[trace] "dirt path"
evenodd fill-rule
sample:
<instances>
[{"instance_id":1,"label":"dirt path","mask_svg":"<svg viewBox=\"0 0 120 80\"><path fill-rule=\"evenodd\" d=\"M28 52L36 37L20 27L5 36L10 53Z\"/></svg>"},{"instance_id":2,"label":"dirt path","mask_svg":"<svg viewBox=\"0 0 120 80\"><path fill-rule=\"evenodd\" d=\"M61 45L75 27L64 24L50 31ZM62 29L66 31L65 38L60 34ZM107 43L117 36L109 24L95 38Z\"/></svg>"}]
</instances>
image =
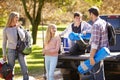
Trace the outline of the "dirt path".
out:
<instances>
[{"instance_id":1,"label":"dirt path","mask_svg":"<svg viewBox=\"0 0 120 80\"><path fill-rule=\"evenodd\" d=\"M44 78L44 74L42 75L36 75L33 77L34 76L29 76L29 80L46 80ZM62 75L60 71L61 70L56 70L54 74L55 80L64 80L62 79ZM23 80L22 77L23 76L19 77L16 79L14 80Z\"/></svg>"}]
</instances>

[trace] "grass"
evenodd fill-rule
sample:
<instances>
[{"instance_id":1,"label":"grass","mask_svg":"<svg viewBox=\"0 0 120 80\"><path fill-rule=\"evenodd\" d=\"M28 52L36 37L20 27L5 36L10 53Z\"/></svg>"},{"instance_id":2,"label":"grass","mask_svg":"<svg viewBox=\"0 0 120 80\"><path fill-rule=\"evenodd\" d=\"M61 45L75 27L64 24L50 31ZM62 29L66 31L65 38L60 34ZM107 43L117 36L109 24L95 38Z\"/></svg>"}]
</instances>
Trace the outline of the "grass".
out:
<instances>
[{"instance_id":1,"label":"grass","mask_svg":"<svg viewBox=\"0 0 120 80\"><path fill-rule=\"evenodd\" d=\"M57 25L57 29L58 31L62 31L68 26L66 25L62 24L64 25ZM47 25L41 25L38 27L38 31L40 31L44 30L45 31L47 27ZM32 30L32 27L30 25L30 30Z\"/></svg>"},{"instance_id":2,"label":"grass","mask_svg":"<svg viewBox=\"0 0 120 80\"><path fill-rule=\"evenodd\" d=\"M33 44L32 53L31 54L26 56L27 60L27 63L29 75L34 76L37 74L38 75L42 75L44 72L44 57L42 55L42 48L40 46L34 45ZM20 76L21 74L20 67L18 61L16 61L15 68L15 75Z\"/></svg>"}]
</instances>

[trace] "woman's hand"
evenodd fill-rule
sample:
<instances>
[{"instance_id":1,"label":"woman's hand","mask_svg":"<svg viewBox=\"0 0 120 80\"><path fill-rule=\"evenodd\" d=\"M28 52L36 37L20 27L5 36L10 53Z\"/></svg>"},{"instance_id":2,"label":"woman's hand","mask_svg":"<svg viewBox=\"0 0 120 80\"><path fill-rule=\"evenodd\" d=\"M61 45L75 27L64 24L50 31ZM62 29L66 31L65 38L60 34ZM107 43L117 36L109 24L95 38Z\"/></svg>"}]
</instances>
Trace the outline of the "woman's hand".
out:
<instances>
[{"instance_id":1,"label":"woman's hand","mask_svg":"<svg viewBox=\"0 0 120 80\"><path fill-rule=\"evenodd\" d=\"M47 52L47 50L43 49L42 53L44 56Z\"/></svg>"},{"instance_id":2,"label":"woman's hand","mask_svg":"<svg viewBox=\"0 0 120 80\"><path fill-rule=\"evenodd\" d=\"M6 61L7 60L6 56L3 56L3 60Z\"/></svg>"},{"instance_id":3,"label":"woman's hand","mask_svg":"<svg viewBox=\"0 0 120 80\"><path fill-rule=\"evenodd\" d=\"M21 27L21 23L17 22L16 25L17 28L20 28Z\"/></svg>"}]
</instances>

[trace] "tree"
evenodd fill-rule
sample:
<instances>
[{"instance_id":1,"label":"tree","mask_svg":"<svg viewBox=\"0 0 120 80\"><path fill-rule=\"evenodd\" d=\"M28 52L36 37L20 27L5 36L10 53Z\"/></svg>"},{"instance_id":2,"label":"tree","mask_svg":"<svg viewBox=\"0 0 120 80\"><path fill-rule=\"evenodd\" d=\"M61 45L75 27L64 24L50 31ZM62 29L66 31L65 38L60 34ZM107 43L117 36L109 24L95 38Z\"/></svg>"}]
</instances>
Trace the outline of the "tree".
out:
<instances>
[{"instance_id":1,"label":"tree","mask_svg":"<svg viewBox=\"0 0 120 80\"><path fill-rule=\"evenodd\" d=\"M40 24L41 20L42 6L43 8L44 2L46 0L21 0L24 8L25 13L28 19L29 19L32 26L32 34L33 40L33 44L36 44L36 40L37 36L38 25ZM30 14L29 8L33 7L32 10L32 15L30 15ZM31 5L28 5L28 3L31 3Z\"/></svg>"},{"instance_id":2,"label":"tree","mask_svg":"<svg viewBox=\"0 0 120 80\"><path fill-rule=\"evenodd\" d=\"M120 5L120 0L106 0L108 1L104 0L103 1L103 5L102 3L100 10L101 8L101 13L108 14L119 14L120 12L120 7L119 3Z\"/></svg>"},{"instance_id":3,"label":"tree","mask_svg":"<svg viewBox=\"0 0 120 80\"><path fill-rule=\"evenodd\" d=\"M0 26L5 26L6 21L9 13L12 11L20 12L22 15L23 13L24 12L19 9L22 7L20 1L21 0L11 0L13 1L9 0L0 0ZM19 7L18 8L18 6L19 6Z\"/></svg>"},{"instance_id":4,"label":"tree","mask_svg":"<svg viewBox=\"0 0 120 80\"><path fill-rule=\"evenodd\" d=\"M32 26L32 30L33 44L36 44L37 34L38 29L38 25L39 25L41 21L42 9L44 5L45 2L52 3L50 4L54 3L58 5L62 3L63 4L63 0L21 0L24 8L25 13L30 22ZM65 0L67 1L64 1L64 4L66 5L71 2L69 0Z\"/></svg>"},{"instance_id":5,"label":"tree","mask_svg":"<svg viewBox=\"0 0 120 80\"><path fill-rule=\"evenodd\" d=\"M86 0L84 1L88 3L88 5L92 6L96 6L100 7L103 1L101 0Z\"/></svg>"},{"instance_id":6,"label":"tree","mask_svg":"<svg viewBox=\"0 0 120 80\"><path fill-rule=\"evenodd\" d=\"M46 21L45 24L48 20L50 22L57 21L53 23L57 24L58 22L58 24L67 22L71 22L73 17L73 12L78 11L82 12L85 16L86 19L87 17L86 13L87 14L88 13L87 11L89 7L94 6L98 6L100 9L101 13L109 13L113 14L114 13L118 13L120 12L119 7L119 5L120 1L116 0L111 0L113 1L109 0L107 1L105 0L0 0L0 22L5 24L5 20L8 15L11 11L17 11L24 17L28 19L26 20L29 20L32 26L32 30L33 44L36 44L37 33L38 29L38 25L40 24L41 20L42 17L42 20ZM113 5L111 6L107 5L109 4ZM117 4L117 8L116 6Z\"/></svg>"}]
</instances>

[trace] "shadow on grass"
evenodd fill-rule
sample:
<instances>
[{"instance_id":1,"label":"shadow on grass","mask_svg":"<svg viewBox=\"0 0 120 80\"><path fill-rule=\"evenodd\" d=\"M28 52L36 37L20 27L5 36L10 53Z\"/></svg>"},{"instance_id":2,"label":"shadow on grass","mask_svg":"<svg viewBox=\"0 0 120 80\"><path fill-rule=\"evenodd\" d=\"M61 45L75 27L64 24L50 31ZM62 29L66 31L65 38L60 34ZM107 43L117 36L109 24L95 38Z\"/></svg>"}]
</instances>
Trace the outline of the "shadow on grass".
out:
<instances>
[{"instance_id":1,"label":"shadow on grass","mask_svg":"<svg viewBox=\"0 0 120 80\"><path fill-rule=\"evenodd\" d=\"M58 27L57 30L60 31L64 31L65 28L63 27ZM46 28L42 29L42 27L41 27L37 30L42 31L42 30L46 31Z\"/></svg>"},{"instance_id":2,"label":"shadow on grass","mask_svg":"<svg viewBox=\"0 0 120 80\"><path fill-rule=\"evenodd\" d=\"M42 48L39 46L33 46L32 51L33 51L28 57L29 60L27 61L29 66L28 71L29 69L29 74L33 76L35 76L35 74L40 75L44 73L44 58L42 54ZM31 65L30 66L30 64L31 64Z\"/></svg>"},{"instance_id":3,"label":"shadow on grass","mask_svg":"<svg viewBox=\"0 0 120 80\"><path fill-rule=\"evenodd\" d=\"M30 76L34 76L39 75L39 76L43 74L44 74L44 67L42 66L28 66L28 72ZM20 67L15 67L15 75L19 76L23 76L22 75Z\"/></svg>"},{"instance_id":4,"label":"shadow on grass","mask_svg":"<svg viewBox=\"0 0 120 80\"><path fill-rule=\"evenodd\" d=\"M57 29L58 31L62 31L69 25L64 25L66 24L62 25L57 25ZM42 30L46 31L47 27L47 25L42 25L44 26L40 25L38 28L38 31L42 31ZM29 29L32 30L32 28Z\"/></svg>"},{"instance_id":5,"label":"shadow on grass","mask_svg":"<svg viewBox=\"0 0 120 80\"><path fill-rule=\"evenodd\" d=\"M2 58L2 48L0 48L0 58Z\"/></svg>"},{"instance_id":6,"label":"shadow on grass","mask_svg":"<svg viewBox=\"0 0 120 80\"><path fill-rule=\"evenodd\" d=\"M34 46L32 49L32 53L30 54L31 56L29 57L33 58L38 59L43 59L44 58L42 54L42 48L38 46Z\"/></svg>"}]
</instances>

